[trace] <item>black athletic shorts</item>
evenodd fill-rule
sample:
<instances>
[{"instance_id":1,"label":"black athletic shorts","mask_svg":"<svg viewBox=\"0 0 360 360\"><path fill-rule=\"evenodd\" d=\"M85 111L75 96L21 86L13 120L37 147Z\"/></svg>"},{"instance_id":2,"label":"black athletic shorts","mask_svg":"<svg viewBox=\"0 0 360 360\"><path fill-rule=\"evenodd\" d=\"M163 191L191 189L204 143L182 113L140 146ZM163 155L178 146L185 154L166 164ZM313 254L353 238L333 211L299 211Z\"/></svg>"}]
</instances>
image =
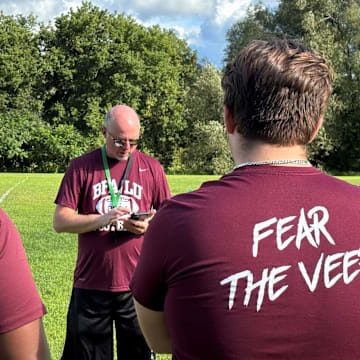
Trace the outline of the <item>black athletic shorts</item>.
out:
<instances>
[{"instance_id":1,"label":"black athletic shorts","mask_svg":"<svg viewBox=\"0 0 360 360\"><path fill-rule=\"evenodd\" d=\"M150 360L156 358L151 352L141 332L137 319L133 300L131 292L110 292L73 288L67 318L67 328L66 337L62 360L113 360L113 324L115 323L117 346L117 352L118 360Z\"/></svg>"}]
</instances>

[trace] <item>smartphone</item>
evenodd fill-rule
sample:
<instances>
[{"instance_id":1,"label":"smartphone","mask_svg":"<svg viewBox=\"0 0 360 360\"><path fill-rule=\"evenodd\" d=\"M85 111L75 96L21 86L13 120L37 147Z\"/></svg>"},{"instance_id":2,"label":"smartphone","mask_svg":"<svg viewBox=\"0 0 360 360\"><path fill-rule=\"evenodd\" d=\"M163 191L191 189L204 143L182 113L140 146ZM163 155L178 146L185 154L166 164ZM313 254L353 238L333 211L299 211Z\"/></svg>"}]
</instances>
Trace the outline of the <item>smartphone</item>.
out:
<instances>
[{"instance_id":1,"label":"smartphone","mask_svg":"<svg viewBox=\"0 0 360 360\"><path fill-rule=\"evenodd\" d=\"M150 211L147 211L143 212L136 212L132 213L130 219L137 220L142 216L146 215L150 215L151 212Z\"/></svg>"}]
</instances>

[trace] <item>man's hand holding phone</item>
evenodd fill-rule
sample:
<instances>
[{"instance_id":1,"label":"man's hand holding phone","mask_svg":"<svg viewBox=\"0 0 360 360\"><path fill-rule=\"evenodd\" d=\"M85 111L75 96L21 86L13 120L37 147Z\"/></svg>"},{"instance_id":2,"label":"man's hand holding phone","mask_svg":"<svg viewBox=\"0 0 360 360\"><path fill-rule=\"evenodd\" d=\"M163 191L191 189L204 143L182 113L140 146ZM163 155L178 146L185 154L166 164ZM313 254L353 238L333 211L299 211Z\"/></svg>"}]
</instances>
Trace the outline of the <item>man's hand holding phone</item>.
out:
<instances>
[{"instance_id":1,"label":"man's hand holding phone","mask_svg":"<svg viewBox=\"0 0 360 360\"><path fill-rule=\"evenodd\" d=\"M144 212L135 212L131 213L130 219L135 220L142 220L146 218L150 215L151 215L151 212L150 211L146 211Z\"/></svg>"},{"instance_id":2,"label":"man's hand holding phone","mask_svg":"<svg viewBox=\"0 0 360 360\"><path fill-rule=\"evenodd\" d=\"M124 221L124 227L129 231L135 234L141 234L145 233L148 227L149 223L149 222L155 214L157 210L153 209L152 210L144 212L136 212L132 213L129 219L125 220Z\"/></svg>"}]
</instances>

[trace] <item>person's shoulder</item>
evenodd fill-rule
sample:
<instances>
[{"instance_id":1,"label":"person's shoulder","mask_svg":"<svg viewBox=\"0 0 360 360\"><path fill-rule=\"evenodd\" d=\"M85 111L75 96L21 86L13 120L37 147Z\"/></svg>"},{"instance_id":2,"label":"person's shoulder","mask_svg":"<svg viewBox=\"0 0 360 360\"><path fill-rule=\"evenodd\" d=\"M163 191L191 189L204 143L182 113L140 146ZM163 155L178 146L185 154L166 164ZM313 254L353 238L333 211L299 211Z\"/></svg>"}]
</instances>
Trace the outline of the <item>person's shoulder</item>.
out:
<instances>
[{"instance_id":1,"label":"person's shoulder","mask_svg":"<svg viewBox=\"0 0 360 360\"><path fill-rule=\"evenodd\" d=\"M100 156L101 158L101 148L98 148L96 149L81 155L78 157L77 157L73 159L77 161L81 161L98 160Z\"/></svg>"},{"instance_id":2,"label":"person's shoulder","mask_svg":"<svg viewBox=\"0 0 360 360\"><path fill-rule=\"evenodd\" d=\"M335 177L328 174L324 173L318 176L315 183L312 184L316 185L312 187L312 191L318 195L316 196L321 196L331 201L339 207L348 208L358 208L360 205L360 187L349 182L350 178L343 178Z\"/></svg>"},{"instance_id":3,"label":"person's shoulder","mask_svg":"<svg viewBox=\"0 0 360 360\"><path fill-rule=\"evenodd\" d=\"M199 224L212 215L222 206L223 202L222 198L224 193L218 189L215 191L214 187L218 183L215 181L210 181L203 184L200 188L177 194L170 198L163 201L160 208L154 218L155 224L161 229L167 229L166 232L172 233L176 234L180 232L187 231L195 224Z\"/></svg>"},{"instance_id":4,"label":"person's shoulder","mask_svg":"<svg viewBox=\"0 0 360 360\"><path fill-rule=\"evenodd\" d=\"M225 191L224 186L224 182L222 178L217 180L212 180L202 183L198 189L190 189L186 192L180 193L172 197L166 201L168 208L176 208L178 207L185 208L189 207L190 209L194 210L200 207L206 206L205 204L212 200L216 199L220 201L219 197Z\"/></svg>"},{"instance_id":5,"label":"person's shoulder","mask_svg":"<svg viewBox=\"0 0 360 360\"><path fill-rule=\"evenodd\" d=\"M357 185L352 184L348 181L352 177L348 177L345 181L345 179L341 177L336 177L325 173L321 173L324 186L329 187L330 187L335 191L339 191L348 193L352 193L356 196L360 196L360 187Z\"/></svg>"}]
</instances>

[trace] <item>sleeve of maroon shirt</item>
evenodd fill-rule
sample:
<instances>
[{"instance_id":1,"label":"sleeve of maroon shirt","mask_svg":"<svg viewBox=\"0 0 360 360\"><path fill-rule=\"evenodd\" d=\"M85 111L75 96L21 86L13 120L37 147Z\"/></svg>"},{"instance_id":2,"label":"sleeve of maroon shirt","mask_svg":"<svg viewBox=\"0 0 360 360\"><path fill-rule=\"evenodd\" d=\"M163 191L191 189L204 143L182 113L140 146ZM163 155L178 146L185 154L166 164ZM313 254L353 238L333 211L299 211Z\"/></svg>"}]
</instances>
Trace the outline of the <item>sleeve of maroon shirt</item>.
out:
<instances>
[{"instance_id":1,"label":"sleeve of maroon shirt","mask_svg":"<svg viewBox=\"0 0 360 360\"><path fill-rule=\"evenodd\" d=\"M0 209L0 333L4 333L29 323L41 317L46 313L46 309L42 303L34 282L27 260L20 236L13 223L3 210Z\"/></svg>"},{"instance_id":2,"label":"sleeve of maroon shirt","mask_svg":"<svg viewBox=\"0 0 360 360\"><path fill-rule=\"evenodd\" d=\"M163 226L162 220L163 216L158 217L157 213L152 221L145 235L139 260L133 277L130 286L134 297L140 304L149 309L156 311L164 311L164 301L167 289L165 270L167 253L166 246L168 242L165 235L167 233ZM159 214L163 215L162 212L166 209L162 207L159 211Z\"/></svg>"},{"instance_id":3,"label":"sleeve of maroon shirt","mask_svg":"<svg viewBox=\"0 0 360 360\"><path fill-rule=\"evenodd\" d=\"M81 171L79 165L80 159L74 159L66 171L61 183L55 202L57 204L76 210L78 206L80 197L82 192L82 182Z\"/></svg>"}]
</instances>

